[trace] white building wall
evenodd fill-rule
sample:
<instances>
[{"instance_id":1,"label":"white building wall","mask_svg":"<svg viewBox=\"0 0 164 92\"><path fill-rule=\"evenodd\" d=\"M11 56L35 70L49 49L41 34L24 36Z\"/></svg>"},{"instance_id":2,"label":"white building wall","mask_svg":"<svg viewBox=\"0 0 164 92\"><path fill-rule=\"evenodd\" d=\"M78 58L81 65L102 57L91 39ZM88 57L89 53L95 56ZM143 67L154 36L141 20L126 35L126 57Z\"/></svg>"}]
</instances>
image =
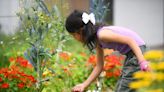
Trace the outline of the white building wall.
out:
<instances>
[{"instance_id":1,"label":"white building wall","mask_svg":"<svg viewBox=\"0 0 164 92\"><path fill-rule=\"evenodd\" d=\"M163 7L164 1L162 0L114 0L114 25L117 25L127 27L132 29L138 33L145 41L149 47L152 47L162 45L164 44L164 9L164 5Z\"/></svg>"},{"instance_id":2,"label":"white building wall","mask_svg":"<svg viewBox=\"0 0 164 92\"><path fill-rule=\"evenodd\" d=\"M14 32L18 26L18 22L19 20L17 16L16 17L16 12L18 12L19 4L19 0L0 0L0 24L1 28L0 30L3 31L8 34L10 33L14 33Z\"/></svg>"}]
</instances>

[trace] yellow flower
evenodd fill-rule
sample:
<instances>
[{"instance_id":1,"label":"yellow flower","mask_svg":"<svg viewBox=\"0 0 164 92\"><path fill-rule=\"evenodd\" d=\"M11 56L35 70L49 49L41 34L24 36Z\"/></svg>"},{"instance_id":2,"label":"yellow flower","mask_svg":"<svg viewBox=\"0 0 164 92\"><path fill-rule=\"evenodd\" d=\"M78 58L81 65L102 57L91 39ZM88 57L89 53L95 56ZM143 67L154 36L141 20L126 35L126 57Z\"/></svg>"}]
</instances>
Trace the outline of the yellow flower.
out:
<instances>
[{"instance_id":1,"label":"yellow flower","mask_svg":"<svg viewBox=\"0 0 164 92\"><path fill-rule=\"evenodd\" d=\"M147 87L151 85L151 81L147 80L141 80L134 82L130 83L129 87L130 85L130 88L137 89Z\"/></svg>"},{"instance_id":2,"label":"yellow flower","mask_svg":"<svg viewBox=\"0 0 164 92\"><path fill-rule=\"evenodd\" d=\"M164 73L160 72L159 71L156 75L156 80L161 81L163 81L164 79Z\"/></svg>"},{"instance_id":3,"label":"yellow flower","mask_svg":"<svg viewBox=\"0 0 164 92\"><path fill-rule=\"evenodd\" d=\"M157 67L157 63L154 63L150 62L150 67L152 70L156 70L158 66Z\"/></svg>"},{"instance_id":4,"label":"yellow flower","mask_svg":"<svg viewBox=\"0 0 164 92\"><path fill-rule=\"evenodd\" d=\"M141 78L144 78L144 76L143 76L145 72L141 71L134 73L134 78L139 78L137 79Z\"/></svg>"},{"instance_id":5,"label":"yellow flower","mask_svg":"<svg viewBox=\"0 0 164 92\"><path fill-rule=\"evenodd\" d=\"M150 62L150 68L153 70L164 70L164 61L162 62L155 62L157 63Z\"/></svg>"},{"instance_id":6,"label":"yellow flower","mask_svg":"<svg viewBox=\"0 0 164 92\"><path fill-rule=\"evenodd\" d=\"M138 81L136 82L129 83L131 84L129 85L131 89L132 88L135 89L142 88L142 87Z\"/></svg>"},{"instance_id":7,"label":"yellow flower","mask_svg":"<svg viewBox=\"0 0 164 92\"><path fill-rule=\"evenodd\" d=\"M157 70L164 70L164 62L159 62L157 66Z\"/></svg>"},{"instance_id":8,"label":"yellow flower","mask_svg":"<svg viewBox=\"0 0 164 92\"><path fill-rule=\"evenodd\" d=\"M159 50L151 50L147 52L144 54L144 57L147 59L162 59L164 56L164 52Z\"/></svg>"},{"instance_id":9,"label":"yellow flower","mask_svg":"<svg viewBox=\"0 0 164 92\"><path fill-rule=\"evenodd\" d=\"M48 75L53 73L49 70L47 69L43 72L43 76L47 76Z\"/></svg>"},{"instance_id":10,"label":"yellow flower","mask_svg":"<svg viewBox=\"0 0 164 92\"><path fill-rule=\"evenodd\" d=\"M147 90L147 92L163 92L164 90L162 89L155 89L151 90Z\"/></svg>"},{"instance_id":11,"label":"yellow flower","mask_svg":"<svg viewBox=\"0 0 164 92\"><path fill-rule=\"evenodd\" d=\"M151 80L153 79L154 75L153 73L149 72L140 71L135 73L134 74L134 78L138 79Z\"/></svg>"}]
</instances>

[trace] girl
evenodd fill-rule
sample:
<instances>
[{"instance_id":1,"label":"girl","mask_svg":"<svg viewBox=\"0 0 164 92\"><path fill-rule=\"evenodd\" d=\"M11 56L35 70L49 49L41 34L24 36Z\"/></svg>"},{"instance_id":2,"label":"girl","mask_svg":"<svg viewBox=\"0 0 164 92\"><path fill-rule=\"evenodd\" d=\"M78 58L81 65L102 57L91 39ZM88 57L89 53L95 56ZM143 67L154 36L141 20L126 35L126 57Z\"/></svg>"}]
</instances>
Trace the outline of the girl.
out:
<instances>
[{"instance_id":1,"label":"girl","mask_svg":"<svg viewBox=\"0 0 164 92\"><path fill-rule=\"evenodd\" d=\"M106 48L112 49L116 50L125 55L126 55L126 58L123 66L122 73L118 82L116 86L116 92L134 92L135 90L129 88L128 84L134 80L132 76L133 73L140 70L145 71L149 70L148 69L148 63L144 58L142 53L144 52L146 48L145 43L137 34L129 29L121 27L115 26L108 26L101 24L95 23L95 18L93 13L89 14L75 10L67 17L66 21L65 26L68 32L76 39L81 42L88 47L90 51L96 49L97 59L97 63L95 67L90 75L87 80L82 83L75 86L72 90L74 92L83 92L99 75L103 69L104 62L103 61L103 49Z\"/></svg>"}]
</instances>

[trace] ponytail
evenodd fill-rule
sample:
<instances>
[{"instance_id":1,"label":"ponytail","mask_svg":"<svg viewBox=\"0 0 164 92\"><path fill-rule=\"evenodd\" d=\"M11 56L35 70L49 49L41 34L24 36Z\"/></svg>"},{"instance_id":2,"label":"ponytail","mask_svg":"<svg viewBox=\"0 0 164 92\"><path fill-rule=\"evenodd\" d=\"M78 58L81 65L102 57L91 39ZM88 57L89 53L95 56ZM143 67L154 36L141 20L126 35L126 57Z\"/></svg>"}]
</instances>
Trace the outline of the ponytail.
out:
<instances>
[{"instance_id":1,"label":"ponytail","mask_svg":"<svg viewBox=\"0 0 164 92\"><path fill-rule=\"evenodd\" d=\"M97 30L101 27L105 25L103 24L96 24L94 25L90 20L86 23L84 23L82 19L82 15L83 13L79 11L76 10L67 17L65 26L68 32L73 33L80 33L78 32L80 28L82 28L82 32L81 34L84 45L85 46L87 46L91 52L96 48L97 44Z\"/></svg>"}]
</instances>

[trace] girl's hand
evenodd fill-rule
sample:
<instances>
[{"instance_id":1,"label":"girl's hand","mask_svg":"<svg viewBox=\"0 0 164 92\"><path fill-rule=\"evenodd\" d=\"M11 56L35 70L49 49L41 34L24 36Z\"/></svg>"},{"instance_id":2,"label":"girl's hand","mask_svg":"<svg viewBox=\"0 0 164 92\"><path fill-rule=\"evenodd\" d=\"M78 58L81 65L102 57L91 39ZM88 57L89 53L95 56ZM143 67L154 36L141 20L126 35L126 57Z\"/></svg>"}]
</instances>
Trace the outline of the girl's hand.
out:
<instances>
[{"instance_id":1,"label":"girl's hand","mask_svg":"<svg viewBox=\"0 0 164 92\"><path fill-rule=\"evenodd\" d=\"M72 92L83 92L85 90L85 86L82 82L82 84L79 84L74 87L73 86Z\"/></svg>"},{"instance_id":2,"label":"girl's hand","mask_svg":"<svg viewBox=\"0 0 164 92\"><path fill-rule=\"evenodd\" d=\"M140 68L142 71L149 71L150 70L149 66L149 62L147 61L141 61L139 62Z\"/></svg>"}]
</instances>

